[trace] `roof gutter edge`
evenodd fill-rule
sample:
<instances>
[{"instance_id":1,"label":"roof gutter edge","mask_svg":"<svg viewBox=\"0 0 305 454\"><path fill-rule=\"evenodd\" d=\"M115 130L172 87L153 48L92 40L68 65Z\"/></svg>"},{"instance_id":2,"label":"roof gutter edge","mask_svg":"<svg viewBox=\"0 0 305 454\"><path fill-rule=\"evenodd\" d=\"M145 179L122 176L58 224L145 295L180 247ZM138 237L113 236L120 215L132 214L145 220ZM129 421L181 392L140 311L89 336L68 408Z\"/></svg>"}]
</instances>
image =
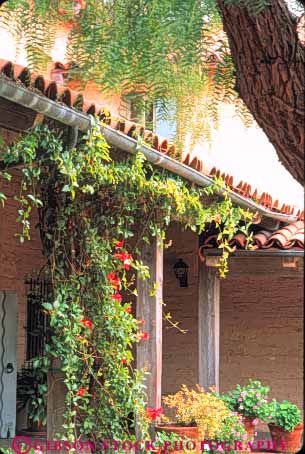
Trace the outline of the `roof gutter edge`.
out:
<instances>
[{"instance_id":1,"label":"roof gutter edge","mask_svg":"<svg viewBox=\"0 0 305 454\"><path fill-rule=\"evenodd\" d=\"M60 104L14 83L2 77L0 80L0 96L10 101L39 113L43 114L68 126L76 127L83 132L88 131L92 125L92 120L89 115L75 111L71 108ZM214 183L213 179L202 174L196 170L164 154L145 145L139 146L136 140L104 124L101 128L104 135L109 144L132 154L141 151L148 161L196 184L201 187L207 187ZM248 199L230 190L229 195L232 201L243 208L258 212L262 215L280 222L292 223L298 220L296 216L286 215L279 213L275 213ZM223 194L224 190L220 189L218 194Z\"/></svg>"}]
</instances>

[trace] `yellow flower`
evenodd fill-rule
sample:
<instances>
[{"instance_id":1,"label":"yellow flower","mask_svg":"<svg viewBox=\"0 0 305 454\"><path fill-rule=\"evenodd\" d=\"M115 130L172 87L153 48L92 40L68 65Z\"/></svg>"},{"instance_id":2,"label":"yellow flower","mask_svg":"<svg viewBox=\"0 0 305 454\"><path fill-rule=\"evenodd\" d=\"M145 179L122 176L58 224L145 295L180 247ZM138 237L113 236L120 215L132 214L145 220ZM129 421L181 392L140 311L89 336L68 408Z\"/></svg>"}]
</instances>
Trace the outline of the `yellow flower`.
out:
<instances>
[{"instance_id":1,"label":"yellow flower","mask_svg":"<svg viewBox=\"0 0 305 454\"><path fill-rule=\"evenodd\" d=\"M220 433L223 428L226 417L230 416L230 412L225 403L212 393L205 392L203 388L197 385L197 390L189 389L186 385L182 385L181 390L175 394L164 397L163 401L165 405L176 410L176 418L178 422L185 424L196 424L199 429L200 435L202 439L206 438L213 439Z\"/></svg>"}]
</instances>

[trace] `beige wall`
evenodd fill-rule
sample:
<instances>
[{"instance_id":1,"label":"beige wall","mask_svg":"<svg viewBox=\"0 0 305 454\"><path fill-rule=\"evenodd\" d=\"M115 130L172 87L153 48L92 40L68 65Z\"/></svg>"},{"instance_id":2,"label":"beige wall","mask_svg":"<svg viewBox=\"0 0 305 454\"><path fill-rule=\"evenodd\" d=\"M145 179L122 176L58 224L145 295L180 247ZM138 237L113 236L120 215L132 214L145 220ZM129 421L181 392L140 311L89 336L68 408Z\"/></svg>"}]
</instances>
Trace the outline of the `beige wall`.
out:
<instances>
[{"instance_id":1,"label":"beige wall","mask_svg":"<svg viewBox=\"0 0 305 454\"><path fill-rule=\"evenodd\" d=\"M254 259L234 258L229 277L221 283L220 336L220 387L223 392L238 383L242 384L249 378L256 378L271 386L270 396L279 399L287 399L303 407L303 272L301 268L283 268L282 263L282 258L268 258L258 257Z\"/></svg>"},{"instance_id":2,"label":"beige wall","mask_svg":"<svg viewBox=\"0 0 305 454\"><path fill-rule=\"evenodd\" d=\"M183 231L178 224L174 224L168 231L167 238L173 242L172 246L164 251L164 280L163 297L166 304L164 310L171 313L173 322L177 321L182 329L187 330L187 334L183 334L175 328L170 328L168 322L164 322L163 327L163 362L162 385L162 394L166 394L176 392L180 387L182 383L191 386L197 384L198 368L198 313L197 309L198 293L198 259L197 255L198 243L198 237L192 231ZM179 284L174 275L173 267L179 257L189 265L188 273L189 279L187 288L180 288Z\"/></svg>"}]
</instances>

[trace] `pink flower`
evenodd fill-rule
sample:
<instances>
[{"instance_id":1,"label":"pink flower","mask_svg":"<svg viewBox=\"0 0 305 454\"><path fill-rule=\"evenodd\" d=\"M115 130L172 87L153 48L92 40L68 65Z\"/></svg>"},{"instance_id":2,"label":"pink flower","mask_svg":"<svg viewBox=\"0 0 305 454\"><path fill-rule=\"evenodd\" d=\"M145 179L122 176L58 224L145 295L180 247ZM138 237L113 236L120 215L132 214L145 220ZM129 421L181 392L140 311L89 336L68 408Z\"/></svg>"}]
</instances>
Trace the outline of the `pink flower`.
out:
<instances>
[{"instance_id":1,"label":"pink flower","mask_svg":"<svg viewBox=\"0 0 305 454\"><path fill-rule=\"evenodd\" d=\"M255 418L257 419L255 419L252 421L252 425L257 425L259 423L259 419Z\"/></svg>"},{"instance_id":2,"label":"pink flower","mask_svg":"<svg viewBox=\"0 0 305 454\"><path fill-rule=\"evenodd\" d=\"M246 391L242 391L240 394L241 397L245 397L246 395Z\"/></svg>"},{"instance_id":3,"label":"pink flower","mask_svg":"<svg viewBox=\"0 0 305 454\"><path fill-rule=\"evenodd\" d=\"M255 406L253 406L253 410L256 410L258 408L255 404Z\"/></svg>"},{"instance_id":4,"label":"pink flower","mask_svg":"<svg viewBox=\"0 0 305 454\"><path fill-rule=\"evenodd\" d=\"M238 397L238 402L242 402L243 400L241 396L239 399Z\"/></svg>"},{"instance_id":5,"label":"pink flower","mask_svg":"<svg viewBox=\"0 0 305 454\"><path fill-rule=\"evenodd\" d=\"M270 419L272 419L272 416L267 417Z\"/></svg>"},{"instance_id":6,"label":"pink flower","mask_svg":"<svg viewBox=\"0 0 305 454\"><path fill-rule=\"evenodd\" d=\"M261 396L260 393L256 393L256 397L259 398Z\"/></svg>"},{"instance_id":7,"label":"pink flower","mask_svg":"<svg viewBox=\"0 0 305 454\"><path fill-rule=\"evenodd\" d=\"M257 436L257 432L254 432L254 436Z\"/></svg>"},{"instance_id":8,"label":"pink flower","mask_svg":"<svg viewBox=\"0 0 305 454\"><path fill-rule=\"evenodd\" d=\"M244 434L242 438L244 439L242 440L246 440L248 436L246 435L248 434Z\"/></svg>"}]
</instances>

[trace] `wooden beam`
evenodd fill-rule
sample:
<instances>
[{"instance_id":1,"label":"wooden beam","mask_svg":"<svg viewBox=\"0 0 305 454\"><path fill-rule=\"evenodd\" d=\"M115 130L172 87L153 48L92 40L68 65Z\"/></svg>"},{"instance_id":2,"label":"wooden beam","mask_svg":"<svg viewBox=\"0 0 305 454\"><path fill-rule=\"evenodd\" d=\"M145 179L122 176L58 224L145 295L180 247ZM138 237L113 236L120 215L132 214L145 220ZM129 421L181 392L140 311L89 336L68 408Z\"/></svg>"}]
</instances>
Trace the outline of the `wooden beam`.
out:
<instances>
[{"instance_id":1,"label":"wooden beam","mask_svg":"<svg viewBox=\"0 0 305 454\"><path fill-rule=\"evenodd\" d=\"M28 129L33 126L37 113L29 108L24 107L0 97L0 126L14 131L24 131Z\"/></svg>"},{"instance_id":2,"label":"wooden beam","mask_svg":"<svg viewBox=\"0 0 305 454\"><path fill-rule=\"evenodd\" d=\"M137 369L145 368L150 372L145 381L149 407L157 408L161 407L161 387L162 365L162 311L163 265L163 250L157 243L156 239L152 238L150 244L143 247L141 257L144 265L148 266L150 273L150 278L144 281L139 278L137 280L137 290L138 294L137 301L137 318L145 320L143 329L149 333L149 339L140 341L137 347Z\"/></svg>"},{"instance_id":3,"label":"wooden beam","mask_svg":"<svg viewBox=\"0 0 305 454\"><path fill-rule=\"evenodd\" d=\"M199 366L198 370L199 372L198 383L207 390L212 386L215 386L217 391L219 390L219 340L220 332L219 328L220 306L220 283L216 268L206 266L200 263L199 270L199 295L198 318L198 332Z\"/></svg>"},{"instance_id":4,"label":"wooden beam","mask_svg":"<svg viewBox=\"0 0 305 454\"><path fill-rule=\"evenodd\" d=\"M47 408L47 440L54 440L58 439L57 434L61 434L63 430L64 417L63 416L66 410L65 401L66 397L67 389L64 383L64 374L60 370L60 363L59 359L54 359L52 362L52 367L49 371L47 381L48 385Z\"/></svg>"}]
</instances>

